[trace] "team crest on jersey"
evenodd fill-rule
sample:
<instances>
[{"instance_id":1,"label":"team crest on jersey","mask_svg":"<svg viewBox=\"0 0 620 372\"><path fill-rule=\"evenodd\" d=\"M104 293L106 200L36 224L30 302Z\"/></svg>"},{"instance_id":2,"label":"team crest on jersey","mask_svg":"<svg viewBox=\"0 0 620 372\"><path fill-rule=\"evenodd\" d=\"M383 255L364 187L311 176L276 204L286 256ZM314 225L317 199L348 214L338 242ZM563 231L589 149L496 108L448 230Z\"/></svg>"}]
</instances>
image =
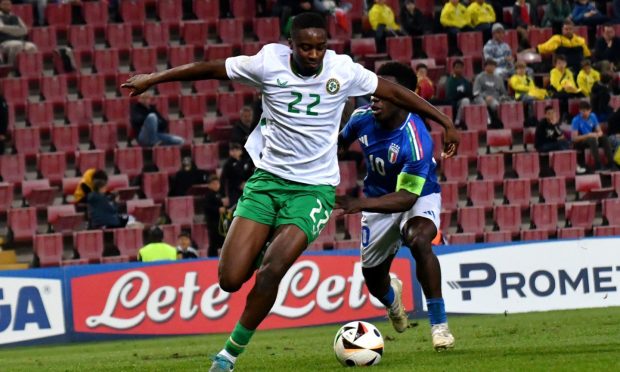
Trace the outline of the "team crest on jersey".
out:
<instances>
[{"instance_id":1,"label":"team crest on jersey","mask_svg":"<svg viewBox=\"0 0 620 372\"><path fill-rule=\"evenodd\" d=\"M388 155L388 159L391 164L395 164L397 160L398 155L400 148L401 147L397 145L393 143L392 143L389 148Z\"/></svg>"},{"instance_id":2,"label":"team crest on jersey","mask_svg":"<svg viewBox=\"0 0 620 372\"><path fill-rule=\"evenodd\" d=\"M334 95L335 94L340 90L340 84L338 80L334 78L331 78L327 81L326 86L326 91L330 94Z\"/></svg>"}]
</instances>

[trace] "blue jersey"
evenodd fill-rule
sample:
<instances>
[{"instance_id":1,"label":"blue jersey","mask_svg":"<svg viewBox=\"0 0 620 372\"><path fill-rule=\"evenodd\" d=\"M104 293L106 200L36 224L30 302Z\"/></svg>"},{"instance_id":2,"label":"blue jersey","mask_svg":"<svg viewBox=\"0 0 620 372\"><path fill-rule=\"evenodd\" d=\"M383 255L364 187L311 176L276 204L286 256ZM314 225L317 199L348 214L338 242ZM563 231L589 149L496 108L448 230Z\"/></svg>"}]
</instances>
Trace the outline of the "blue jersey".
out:
<instances>
[{"instance_id":1,"label":"blue jersey","mask_svg":"<svg viewBox=\"0 0 620 372\"><path fill-rule=\"evenodd\" d=\"M340 134L347 143L357 139L360 143L365 156L367 167L367 175L364 181L364 194L369 197L377 197L403 189L420 196L440 192L440 186L437 180L436 171L436 163L433 157L433 144L432 139L422 120L418 115L410 114L402 125L394 130L381 129L369 107L364 107L355 111Z\"/></svg>"}]
</instances>

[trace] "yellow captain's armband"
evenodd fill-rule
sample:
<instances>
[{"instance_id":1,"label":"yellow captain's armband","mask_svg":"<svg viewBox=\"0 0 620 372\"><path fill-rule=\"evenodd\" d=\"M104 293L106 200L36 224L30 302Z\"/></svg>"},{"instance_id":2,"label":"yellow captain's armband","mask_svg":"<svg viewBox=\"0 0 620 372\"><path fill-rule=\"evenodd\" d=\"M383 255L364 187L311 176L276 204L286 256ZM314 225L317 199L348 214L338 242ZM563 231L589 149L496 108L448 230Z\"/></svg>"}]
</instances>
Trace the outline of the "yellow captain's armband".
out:
<instances>
[{"instance_id":1,"label":"yellow captain's armband","mask_svg":"<svg viewBox=\"0 0 620 372\"><path fill-rule=\"evenodd\" d=\"M422 190L426 181L426 179L422 177L405 173L400 173L397 178L396 191L405 190L412 193L417 195L421 195Z\"/></svg>"}]
</instances>

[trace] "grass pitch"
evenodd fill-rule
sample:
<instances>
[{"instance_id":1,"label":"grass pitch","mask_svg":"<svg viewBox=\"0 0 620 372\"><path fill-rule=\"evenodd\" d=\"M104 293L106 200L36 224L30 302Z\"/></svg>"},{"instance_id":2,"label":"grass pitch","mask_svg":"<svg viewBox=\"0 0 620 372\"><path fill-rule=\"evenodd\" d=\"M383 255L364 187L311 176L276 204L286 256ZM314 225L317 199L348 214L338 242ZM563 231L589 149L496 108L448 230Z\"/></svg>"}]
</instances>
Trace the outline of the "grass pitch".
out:
<instances>
[{"instance_id":1,"label":"grass pitch","mask_svg":"<svg viewBox=\"0 0 620 372\"><path fill-rule=\"evenodd\" d=\"M456 338L456 347L450 352L437 353L432 350L428 321L423 319L414 320L419 324L398 335L387 322L375 322L386 339L383 359L379 365L370 368L375 371L620 371L620 307L611 308L508 315L462 316L450 316L450 326ZM15 348L0 349L0 371L207 371L210 365L208 357L221 349L227 335L220 334L205 336L154 338L154 339ZM257 332L247 350L238 361L235 371L345 371L335 359L332 350L332 341L339 325L321 327Z\"/></svg>"}]
</instances>

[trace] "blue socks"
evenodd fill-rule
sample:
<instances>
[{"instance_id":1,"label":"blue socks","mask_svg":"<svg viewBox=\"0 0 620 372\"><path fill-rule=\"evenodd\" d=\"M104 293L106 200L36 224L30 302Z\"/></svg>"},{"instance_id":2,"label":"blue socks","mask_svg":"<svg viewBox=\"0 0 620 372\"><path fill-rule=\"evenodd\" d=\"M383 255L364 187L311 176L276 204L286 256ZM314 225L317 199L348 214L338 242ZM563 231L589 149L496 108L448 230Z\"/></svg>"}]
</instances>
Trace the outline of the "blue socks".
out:
<instances>
[{"instance_id":1,"label":"blue socks","mask_svg":"<svg viewBox=\"0 0 620 372\"><path fill-rule=\"evenodd\" d=\"M395 295L393 287L390 284L389 287L388 291L383 297L379 299L383 305L387 308L390 308L392 304L393 304L395 299Z\"/></svg>"},{"instance_id":2,"label":"blue socks","mask_svg":"<svg viewBox=\"0 0 620 372\"><path fill-rule=\"evenodd\" d=\"M427 306L429 319L432 326L437 324L446 323L447 321L447 317L445 309L445 306L443 298L436 298L432 299L427 299Z\"/></svg>"}]
</instances>

